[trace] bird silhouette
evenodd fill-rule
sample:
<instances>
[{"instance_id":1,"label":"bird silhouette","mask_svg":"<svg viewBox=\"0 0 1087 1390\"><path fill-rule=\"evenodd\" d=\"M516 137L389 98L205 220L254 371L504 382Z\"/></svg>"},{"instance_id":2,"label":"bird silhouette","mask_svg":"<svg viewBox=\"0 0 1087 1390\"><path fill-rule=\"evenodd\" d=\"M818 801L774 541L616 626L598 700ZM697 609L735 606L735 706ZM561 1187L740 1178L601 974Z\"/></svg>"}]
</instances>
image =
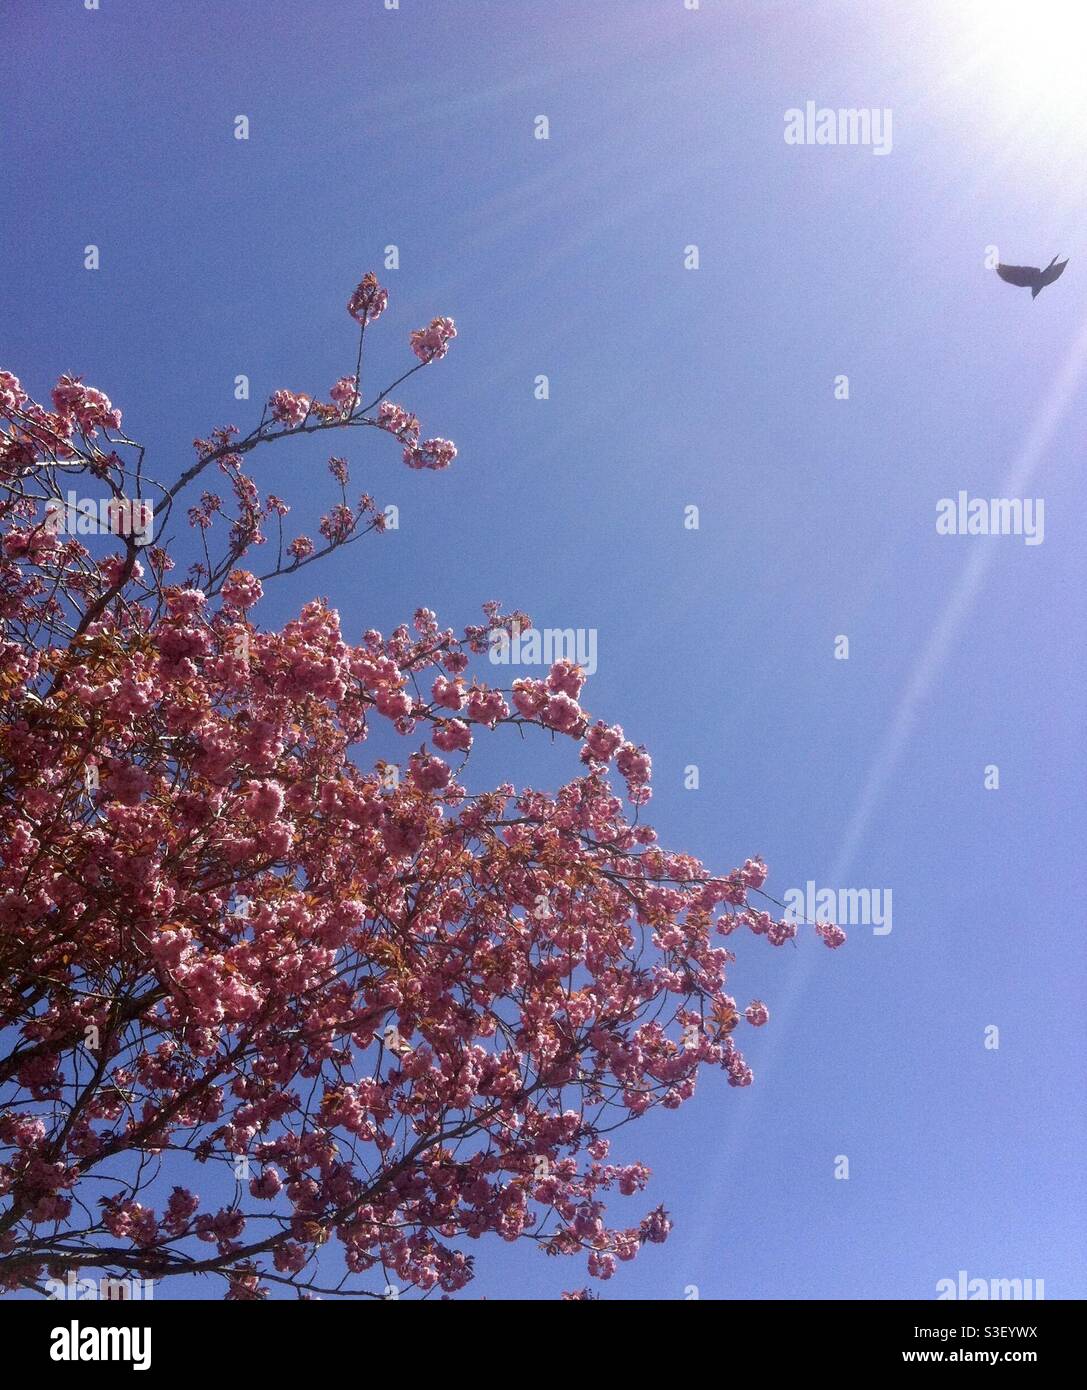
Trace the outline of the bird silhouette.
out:
<instances>
[{"instance_id":1,"label":"bird silhouette","mask_svg":"<svg viewBox=\"0 0 1087 1390\"><path fill-rule=\"evenodd\" d=\"M1033 267L998 264L996 268L998 275L1007 282L1015 286L1031 288L1033 301L1043 289L1059 278L1068 262L1067 259L1058 263L1059 258L1055 257L1044 270Z\"/></svg>"}]
</instances>

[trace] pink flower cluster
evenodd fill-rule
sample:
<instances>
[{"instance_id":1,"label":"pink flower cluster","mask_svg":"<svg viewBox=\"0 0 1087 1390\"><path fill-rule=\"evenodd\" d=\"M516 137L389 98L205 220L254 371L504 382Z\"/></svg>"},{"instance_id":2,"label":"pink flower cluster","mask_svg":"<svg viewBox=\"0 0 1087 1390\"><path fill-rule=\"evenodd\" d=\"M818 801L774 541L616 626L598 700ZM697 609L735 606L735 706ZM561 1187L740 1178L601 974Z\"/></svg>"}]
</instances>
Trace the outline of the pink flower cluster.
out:
<instances>
[{"instance_id":1,"label":"pink flower cluster","mask_svg":"<svg viewBox=\"0 0 1087 1390\"><path fill-rule=\"evenodd\" d=\"M411 349L420 360L425 363L441 359L447 354L449 342L458 335L453 320L448 317L438 317L433 319L427 327L413 331L410 339Z\"/></svg>"},{"instance_id":2,"label":"pink flower cluster","mask_svg":"<svg viewBox=\"0 0 1087 1390\"><path fill-rule=\"evenodd\" d=\"M99 427L120 429L122 417L121 412L113 407L108 397L97 389L85 386L79 377L62 376L52 392L52 399L59 416L73 420L85 435L93 435Z\"/></svg>"},{"instance_id":3,"label":"pink flower cluster","mask_svg":"<svg viewBox=\"0 0 1087 1390\"><path fill-rule=\"evenodd\" d=\"M279 389L273 393L269 399L269 406L273 419L290 427L295 427L301 424L310 412L312 403L311 398L301 393L295 393L285 389Z\"/></svg>"},{"instance_id":4,"label":"pink flower cluster","mask_svg":"<svg viewBox=\"0 0 1087 1390\"><path fill-rule=\"evenodd\" d=\"M10 416L14 412L20 408L27 398L18 378L6 370L0 370L0 413Z\"/></svg>"},{"instance_id":5,"label":"pink flower cluster","mask_svg":"<svg viewBox=\"0 0 1087 1390\"><path fill-rule=\"evenodd\" d=\"M379 284L373 272L367 272L349 299L347 309L350 316L363 325L374 322L384 311L388 304L388 291Z\"/></svg>"},{"instance_id":6,"label":"pink flower cluster","mask_svg":"<svg viewBox=\"0 0 1087 1390\"><path fill-rule=\"evenodd\" d=\"M417 445L413 444L405 448L403 455L404 461L410 468L439 470L448 467L456 457L457 449L451 441L433 437Z\"/></svg>"},{"instance_id":7,"label":"pink flower cluster","mask_svg":"<svg viewBox=\"0 0 1087 1390\"><path fill-rule=\"evenodd\" d=\"M332 387L329 393L330 399L344 415L348 415L358 402L358 393L356 380L352 377L346 376L339 379Z\"/></svg>"},{"instance_id":8,"label":"pink flower cluster","mask_svg":"<svg viewBox=\"0 0 1087 1390\"><path fill-rule=\"evenodd\" d=\"M420 424L416 417L391 401L382 401L378 409L378 425L393 434L403 443L413 443L419 438Z\"/></svg>"}]
</instances>

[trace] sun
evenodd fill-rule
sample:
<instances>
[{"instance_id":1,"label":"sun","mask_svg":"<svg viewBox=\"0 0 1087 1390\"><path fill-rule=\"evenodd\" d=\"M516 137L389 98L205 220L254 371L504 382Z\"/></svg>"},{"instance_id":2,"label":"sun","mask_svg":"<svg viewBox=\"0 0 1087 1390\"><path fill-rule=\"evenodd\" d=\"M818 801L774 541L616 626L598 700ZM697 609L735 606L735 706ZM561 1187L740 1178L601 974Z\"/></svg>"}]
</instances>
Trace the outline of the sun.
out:
<instances>
[{"instance_id":1,"label":"sun","mask_svg":"<svg viewBox=\"0 0 1087 1390\"><path fill-rule=\"evenodd\" d=\"M990 89L992 95L1018 108L1052 118L1077 116L1087 105L1087 0L964 0L944 12L956 15L962 25L975 79Z\"/></svg>"}]
</instances>

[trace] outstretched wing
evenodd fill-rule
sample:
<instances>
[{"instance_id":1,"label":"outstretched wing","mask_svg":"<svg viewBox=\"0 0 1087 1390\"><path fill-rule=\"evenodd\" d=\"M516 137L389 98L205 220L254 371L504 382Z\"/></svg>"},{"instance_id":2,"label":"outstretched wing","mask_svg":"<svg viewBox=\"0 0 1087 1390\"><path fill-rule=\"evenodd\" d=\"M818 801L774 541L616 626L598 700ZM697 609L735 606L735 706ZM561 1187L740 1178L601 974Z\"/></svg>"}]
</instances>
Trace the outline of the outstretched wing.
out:
<instances>
[{"instance_id":1,"label":"outstretched wing","mask_svg":"<svg viewBox=\"0 0 1087 1390\"><path fill-rule=\"evenodd\" d=\"M1010 284L1022 287L1029 287L1038 283L1041 273L1039 268L999 264L996 268L998 276Z\"/></svg>"},{"instance_id":2,"label":"outstretched wing","mask_svg":"<svg viewBox=\"0 0 1087 1390\"><path fill-rule=\"evenodd\" d=\"M1049 285L1059 278L1068 262L1065 260L1047 268L1042 277L1042 285Z\"/></svg>"}]
</instances>

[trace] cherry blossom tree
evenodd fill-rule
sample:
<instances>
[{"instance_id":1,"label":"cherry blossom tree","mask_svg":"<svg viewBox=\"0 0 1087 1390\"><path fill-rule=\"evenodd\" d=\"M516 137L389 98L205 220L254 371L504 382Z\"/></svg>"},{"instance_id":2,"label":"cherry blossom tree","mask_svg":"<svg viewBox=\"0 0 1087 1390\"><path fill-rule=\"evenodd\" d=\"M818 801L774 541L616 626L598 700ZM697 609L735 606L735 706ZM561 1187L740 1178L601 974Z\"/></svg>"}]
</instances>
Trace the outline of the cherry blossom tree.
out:
<instances>
[{"instance_id":1,"label":"cherry blossom tree","mask_svg":"<svg viewBox=\"0 0 1087 1390\"><path fill-rule=\"evenodd\" d=\"M615 725L593 719L582 704L583 672L567 661L501 689L472 674L473 660L529 618L485 603L482 622L457 633L421 607L409 626L347 638L337 612L313 600L278 632L256 620L263 587L386 525L371 496L349 501L347 461L329 459L334 497L314 539L285 536L286 501L261 491L248 470L251 454L291 438L365 428L392 436L410 469L446 469L457 451L389 397L408 376L445 356L457 330L443 317L410 335L414 366L369 401L363 393L363 346L389 295L367 274L347 304L359 330L355 364L327 397L277 389L247 435L228 425L195 442L195 461L172 482L161 480L103 392L65 375L42 405L0 371L0 787L0 1289L37 1288L76 1271L159 1280L202 1273L230 1299L259 1299L281 1284L304 1296L389 1297L389 1288L450 1293L469 1283L480 1236L536 1242L549 1255L583 1255L599 1280L670 1230L665 1208L637 1202L650 1176L642 1163L610 1161L611 1133L654 1107L678 1108L705 1067L722 1068L734 1087L752 1081L736 1036L769 1018L760 1000L741 1008L726 991L727 937L744 928L781 946L797 927L760 906L767 869L758 858L717 876L688 855L666 852L639 816L649 797L650 757ZM472 791L467 777L474 741L508 725L576 742L580 764L557 793L513 785ZM92 541L64 499L77 487L106 503L111 535ZM400 763L365 761L364 743L378 725L404 740ZM180 576L170 526L195 539L192 562ZM627 1224L609 1222L605 1199L635 1198ZM817 926L828 946L845 939L838 927Z\"/></svg>"}]
</instances>

